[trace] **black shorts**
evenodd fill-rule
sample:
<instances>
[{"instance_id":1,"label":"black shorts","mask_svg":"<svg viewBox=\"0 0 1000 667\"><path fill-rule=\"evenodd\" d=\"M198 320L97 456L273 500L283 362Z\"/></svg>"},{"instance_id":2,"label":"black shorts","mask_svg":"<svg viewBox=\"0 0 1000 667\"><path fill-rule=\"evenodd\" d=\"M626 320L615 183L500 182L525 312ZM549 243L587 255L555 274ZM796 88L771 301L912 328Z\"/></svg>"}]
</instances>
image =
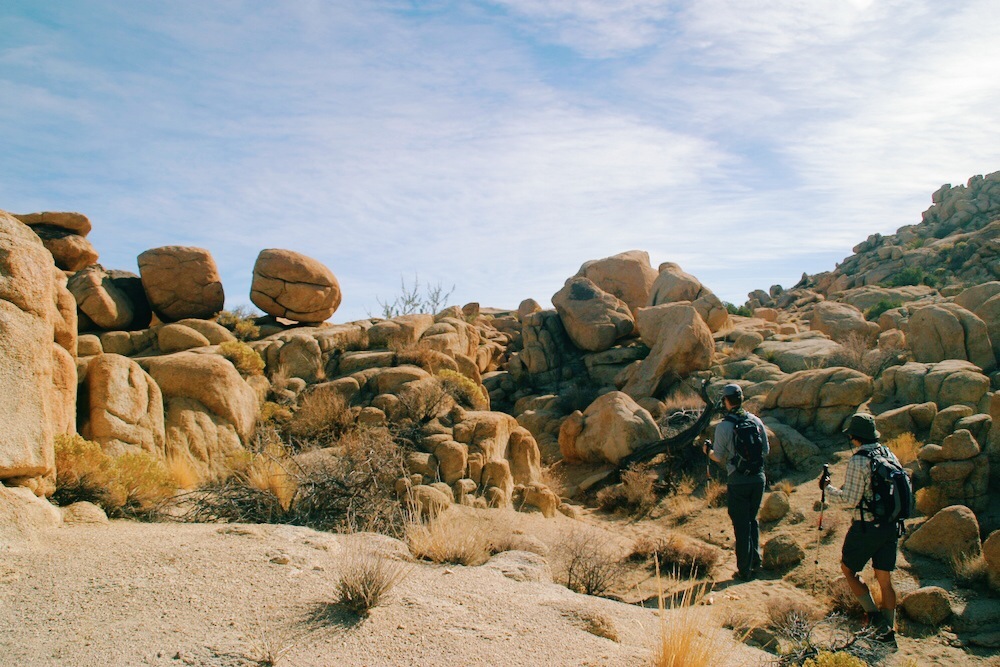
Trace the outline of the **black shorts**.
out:
<instances>
[{"instance_id":1,"label":"black shorts","mask_svg":"<svg viewBox=\"0 0 1000 667\"><path fill-rule=\"evenodd\" d=\"M893 571L896 565L898 534L895 524L879 527L871 523L854 521L851 526L845 538L842 551L842 562L852 571L856 573L861 571L870 559L874 569L885 571Z\"/></svg>"}]
</instances>

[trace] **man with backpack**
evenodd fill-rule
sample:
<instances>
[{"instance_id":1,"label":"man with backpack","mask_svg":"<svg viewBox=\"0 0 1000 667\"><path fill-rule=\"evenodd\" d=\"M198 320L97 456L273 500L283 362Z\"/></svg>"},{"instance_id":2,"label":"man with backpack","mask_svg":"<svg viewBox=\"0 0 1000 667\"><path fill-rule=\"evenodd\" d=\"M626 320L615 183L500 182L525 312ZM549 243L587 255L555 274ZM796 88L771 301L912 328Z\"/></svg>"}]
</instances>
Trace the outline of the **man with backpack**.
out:
<instances>
[{"instance_id":1,"label":"man with backpack","mask_svg":"<svg viewBox=\"0 0 1000 667\"><path fill-rule=\"evenodd\" d=\"M894 641L896 597L891 578L896 563L898 539L902 531L902 521L911 514L912 496L909 478L894 454L878 442L880 435L871 414L857 413L851 417L845 430L853 448L857 449L848 461L844 486L840 488L829 485L830 479L828 472L820 476L819 484L827 499L838 505L851 509L853 522L844 540L841 567L851 591L858 599L866 615L866 620L877 627L877 638L886 641ZM881 592L881 611L876 605L868 587L857 574L871 561Z\"/></svg>"},{"instance_id":2,"label":"man with backpack","mask_svg":"<svg viewBox=\"0 0 1000 667\"><path fill-rule=\"evenodd\" d=\"M759 418L743 409L743 392L738 384L728 384L723 388L722 397L725 414L723 420L716 426L713 443L705 442L705 452L713 461L727 468L727 500L728 512L733 524L738 571L735 576L745 581L752 580L761 564L757 515L761 504L765 483L764 458L770 450L764 426Z\"/></svg>"}]
</instances>

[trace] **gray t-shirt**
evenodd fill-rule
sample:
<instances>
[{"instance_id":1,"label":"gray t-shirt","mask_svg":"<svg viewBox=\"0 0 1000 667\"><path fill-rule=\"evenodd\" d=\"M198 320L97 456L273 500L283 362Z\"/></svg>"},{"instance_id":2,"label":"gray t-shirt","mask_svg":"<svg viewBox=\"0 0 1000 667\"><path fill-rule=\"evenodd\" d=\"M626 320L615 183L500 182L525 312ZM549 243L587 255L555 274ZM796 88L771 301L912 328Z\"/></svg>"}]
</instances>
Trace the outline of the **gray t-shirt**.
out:
<instances>
[{"instance_id":1,"label":"gray t-shirt","mask_svg":"<svg viewBox=\"0 0 1000 667\"><path fill-rule=\"evenodd\" d=\"M765 480L765 474L763 470L755 475L748 475L737 472L732 461L735 455L734 442L734 422L724 418L716 427L713 442L712 450L716 457L725 463L728 476L728 484L750 483ZM766 458L769 452L769 445L764 425L758 417L741 409L732 414L745 415L755 422L762 436L763 441L762 456Z\"/></svg>"}]
</instances>

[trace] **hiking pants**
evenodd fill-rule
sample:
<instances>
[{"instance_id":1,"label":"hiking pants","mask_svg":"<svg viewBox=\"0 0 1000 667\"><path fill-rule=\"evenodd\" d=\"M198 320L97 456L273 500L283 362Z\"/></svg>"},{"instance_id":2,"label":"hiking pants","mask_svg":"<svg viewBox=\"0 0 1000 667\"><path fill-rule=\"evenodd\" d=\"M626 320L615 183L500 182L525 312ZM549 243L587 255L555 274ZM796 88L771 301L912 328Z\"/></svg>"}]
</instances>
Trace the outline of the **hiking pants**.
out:
<instances>
[{"instance_id":1,"label":"hiking pants","mask_svg":"<svg viewBox=\"0 0 1000 667\"><path fill-rule=\"evenodd\" d=\"M761 559L759 548L759 530L757 516L761 503L765 484L763 478L747 483L729 484L727 491L727 500L728 512L733 524L735 539L735 547L738 571L747 576L751 571L760 567Z\"/></svg>"}]
</instances>

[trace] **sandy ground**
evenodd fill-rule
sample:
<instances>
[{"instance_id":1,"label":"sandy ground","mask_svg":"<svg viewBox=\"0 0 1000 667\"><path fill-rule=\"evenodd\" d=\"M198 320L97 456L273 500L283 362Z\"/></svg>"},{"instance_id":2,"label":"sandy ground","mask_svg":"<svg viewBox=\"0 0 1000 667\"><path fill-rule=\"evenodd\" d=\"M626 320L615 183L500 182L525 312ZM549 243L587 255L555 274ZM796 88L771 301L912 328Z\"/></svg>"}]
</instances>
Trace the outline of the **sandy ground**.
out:
<instances>
[{"instance_id":1,"label":"sandy ground","mask_svg":"<svg viewBox=\"0 0 1000 667\"><path fill-rule=\"evenodd\" d=\"M659 622L655 610L573 593L557 584L512 580L491 566L470 567L411 564L406 578L371 616L361 621L334 604L337 571L353 540L364 540L391 555L401 553L400 543L379 537L329 535L295 527L155 524L113 522L109 525L79 525L50 529L32 544L3 554L0 581L0 664L21 666L62 665L111 667L121 665L259 665L269 652L283 651L280 665L647 665ZM719 665L759 664L762 653L727 640L729 646Z\"/></svg>"}]
</instances>

